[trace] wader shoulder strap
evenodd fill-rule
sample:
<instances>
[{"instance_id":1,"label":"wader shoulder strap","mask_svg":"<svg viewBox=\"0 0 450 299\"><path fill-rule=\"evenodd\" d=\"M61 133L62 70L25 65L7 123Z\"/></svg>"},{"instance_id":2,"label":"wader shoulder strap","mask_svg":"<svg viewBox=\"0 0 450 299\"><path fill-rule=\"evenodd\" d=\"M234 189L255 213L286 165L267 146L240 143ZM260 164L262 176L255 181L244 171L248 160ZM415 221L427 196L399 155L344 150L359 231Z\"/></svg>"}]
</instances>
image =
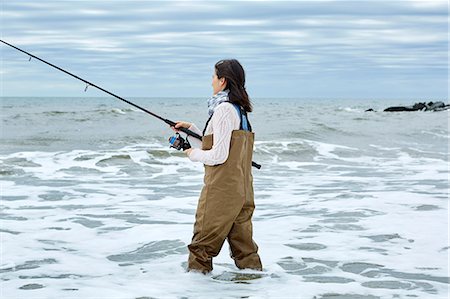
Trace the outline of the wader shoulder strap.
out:
<instances>
[{"instance_id":1,"label":"wader shoulder strap","mask_svg":"<svg viewBox=\"0 0 450 299\"><path fill-rule=\"evenodd\" d=\"M209 123L213 115L213 113L208 119L205 125L202 135L205 136L205 133Z\"/></svg>"},{"instance_id":2,"label":"wader shoulder strap","mask_svg":"<svg viewBox=\"0 0 450 299\"><path fill-rule=\"evenodd\" d=\"M233 105L237 111L239 115L240 121L240 130L250 131L251 133L252 129L250 123L249 123L246 111L240 106L237 104L233 103Z\"/></svg>"}]
</instances>

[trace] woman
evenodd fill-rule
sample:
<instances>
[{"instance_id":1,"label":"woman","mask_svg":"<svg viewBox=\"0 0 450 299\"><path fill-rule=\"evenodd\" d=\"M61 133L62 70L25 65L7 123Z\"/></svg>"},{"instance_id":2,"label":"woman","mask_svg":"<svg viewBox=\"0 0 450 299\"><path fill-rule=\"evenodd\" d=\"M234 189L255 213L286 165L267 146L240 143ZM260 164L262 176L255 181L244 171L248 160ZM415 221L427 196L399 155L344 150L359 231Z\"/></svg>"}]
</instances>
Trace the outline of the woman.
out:
<instances>
[{"instance_id":1,"label":"woman","mask_svg":"<svg viewBox=\"0 0 450 299\"><path fill-rule=\"evenodd\" d=\"M190 140L193 147L185 151L190 160L201 162L205 165L204 185L199 200L194 228L194 234L189 249L188 271L198 271L205 273L212 271L212 258L218 255L226 238L229 243L232 257L239 269L247 268L262 270L260 258L257 252L258 248L252 237L252 224L251 219L254 208L253 181L251 169L254 136L247 118L247 112L252 112L252 106L245 88L245 71L236 59L222 60L216 63L212 80L213 96L208 101L208 112L210 116L203 131L203 142ZM186 122L177 122L174 129L183 127L200 134L200 130L193 124Z\"/></svg>"}]
</instances>

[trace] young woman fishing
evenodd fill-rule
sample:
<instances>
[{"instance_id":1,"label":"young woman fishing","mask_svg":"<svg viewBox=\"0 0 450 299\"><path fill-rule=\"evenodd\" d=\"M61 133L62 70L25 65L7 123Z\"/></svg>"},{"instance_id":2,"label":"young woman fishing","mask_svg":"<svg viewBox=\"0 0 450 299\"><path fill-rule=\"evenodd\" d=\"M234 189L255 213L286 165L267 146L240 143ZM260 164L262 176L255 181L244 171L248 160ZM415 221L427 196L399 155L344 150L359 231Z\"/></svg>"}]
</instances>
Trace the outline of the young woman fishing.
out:
<instances>
[{"instance_id":1,"label":"young woman fishing","mask_svg":"<svg viewBox=\"0 0 450 299\"><path fill-rule=\"evenodd\" d=\"M252 227L251 218L254 210L252 165L259 168L258 164L252 162L254 136L247 118L247 113L253 110L247 93L245 89L245 74L243 68L237 60L221 60L216 64L212 82L214 96L208 100L208 112L210 116L203 132L202 143L192 141L193 145L202 148L193 148L185 150L188 156L192 161L204 162L205 168L204 186L201 193L197 209L196 218L192 243L188 246L189 252L188 270L194 270L206 273L212 271L212 258L218 255L225 239L229 241L232 257L239 268L263 269L257 252L258 248L252 239ZM86 88L92 86L153 116L167 123L171 126L175 125L175 129L187 128L200 135L200 130L193 124L185 122L174 122L164 118L117 95L15 46L0 39L0 42L32 57L87 84Z\"/></svg>"},{"instance_id":2,"label":"young woman fishing","mask_svg":"<svg viewBox=\"0 0 450 299\"><path fill-rule=\"evenodd\" d=\"M208 108L209 118L202 133L194 124L182 121L177 122L173 130L183 127L204 136L201 142L192 138L190 142L193 147L185 151L191 161L202 162L205 167L204 185L199 199L194 227L194 234L189 248L188 271L199 271L203 273L207 273L213 270L212 259L218 255L226 238L230 246L231 255L237 267L241 269L248 268L262 271L262 266L258 252L258 248L252 237L253 232L251 219L255 207L254 202L252 167L252 157L254 138L247 116L252 110L251 102L245 88L245 73L243 67L236 59L217 61L212 79L213 95L208 101Z\"/></svg>"}]
</instances>

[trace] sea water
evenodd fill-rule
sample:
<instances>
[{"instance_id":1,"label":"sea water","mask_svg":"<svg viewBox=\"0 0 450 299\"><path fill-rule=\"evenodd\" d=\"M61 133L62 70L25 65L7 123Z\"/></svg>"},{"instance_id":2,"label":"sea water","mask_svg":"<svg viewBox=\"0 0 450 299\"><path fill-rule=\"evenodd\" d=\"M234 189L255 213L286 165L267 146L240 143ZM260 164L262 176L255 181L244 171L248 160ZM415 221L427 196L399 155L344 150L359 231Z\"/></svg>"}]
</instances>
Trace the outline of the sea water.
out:
<instances>
[{"instance_id":1,"label":"sea water","mask_svg":"<svg viewBox=\"0 0 450 299\"><path fill-rule=\"evenodd\" d=\"M447 298L449 293L449 221L448 217L449 183L449 112L381 112L388 106L414 104L413 100L303 99L253 99L254 111L249 116L256 138L253 161L262 164L261 170L253 169L256 209L253 217L254 235L264 267L263 277L254 280L256 271L238 270L229 256L229 249L226 243L218 257L214 259L214 271L209 275L186 273L187 246L191 241L196 205L203 182L203 164L191 162L184 153L169 148L168 139L174 133L165 123L113 98L3 98L0 154L1 200L1 298L338 298ZM136 98L131 100L168 119L194 122L202 129L207 117L206 100L201 98ZM377 112L364 112L371 107Z\"/></svg>"}]
</instances>

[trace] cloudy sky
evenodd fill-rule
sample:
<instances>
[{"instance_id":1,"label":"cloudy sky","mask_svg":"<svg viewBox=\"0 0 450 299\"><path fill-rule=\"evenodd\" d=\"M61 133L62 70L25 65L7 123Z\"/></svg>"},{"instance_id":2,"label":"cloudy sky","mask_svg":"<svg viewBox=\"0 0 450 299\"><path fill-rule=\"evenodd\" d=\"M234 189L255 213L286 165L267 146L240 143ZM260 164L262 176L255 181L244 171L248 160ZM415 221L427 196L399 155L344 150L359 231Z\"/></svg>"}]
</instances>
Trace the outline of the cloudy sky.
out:
<instances>
[{"instance_id":1,"label":"cloudy sky","mask_svg":"<svg viewBox=\"0 0 450 299\"><path fill-rule=\"evenodd\" d=\"M0 24L1 38L122 96L129 97L140 96L149 97L172 96L205 97L211 94L211 76L215 62L224 58L236 58L242 63L247 73L247 87L251 96L260 97L337 98L407 98L448 99L448 0L398 1L201 1L97 1L19 1L1 0ZM0 44L1 95L6 96L104 96L93 88L84 94L84 84L35 60L28 62L28 56Z\"/></svg>"}]
</instances>

